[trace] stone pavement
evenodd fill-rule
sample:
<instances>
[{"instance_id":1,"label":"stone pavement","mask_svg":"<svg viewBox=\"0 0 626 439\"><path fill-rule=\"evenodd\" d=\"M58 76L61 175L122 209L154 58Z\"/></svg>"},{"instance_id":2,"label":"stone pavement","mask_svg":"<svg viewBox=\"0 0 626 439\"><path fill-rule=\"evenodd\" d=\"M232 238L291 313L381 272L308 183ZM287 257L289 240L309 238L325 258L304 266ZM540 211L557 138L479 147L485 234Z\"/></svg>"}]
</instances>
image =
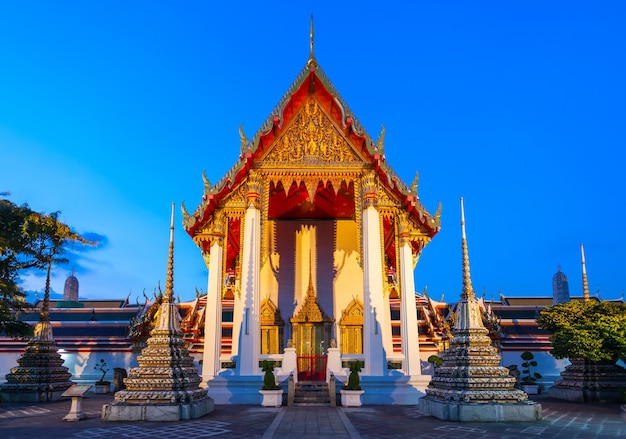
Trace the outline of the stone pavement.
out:
<instances>
[{"instance_id":1,"label":"stone pavement","mask_svg":"<svg viewBox=\"0 0 626 439\"><path fill-rule=\"evenodd\" d=\"M111 403L114 395L90 395L83 401L83 411L88 418L77 422L62 421L70 408L70 399L47 403L0 403L0 439L53 439L112 438L155 439L176 438L185 439L208 438L304 439L323 438L353 439L402 438L487 438L528 439L626 438L626 412L620 411L619 405L583 404L561 401L541 396L534 399L542 404L543 421L528 423L503 422L497 423L460 423L443 421L421 414L416 406L365 406L357 408L305 407L268 408L250 405L217 405L214 412L200 419L177 422L104 422L100 418L102 404Z\"/></svg>"}]
</instances>

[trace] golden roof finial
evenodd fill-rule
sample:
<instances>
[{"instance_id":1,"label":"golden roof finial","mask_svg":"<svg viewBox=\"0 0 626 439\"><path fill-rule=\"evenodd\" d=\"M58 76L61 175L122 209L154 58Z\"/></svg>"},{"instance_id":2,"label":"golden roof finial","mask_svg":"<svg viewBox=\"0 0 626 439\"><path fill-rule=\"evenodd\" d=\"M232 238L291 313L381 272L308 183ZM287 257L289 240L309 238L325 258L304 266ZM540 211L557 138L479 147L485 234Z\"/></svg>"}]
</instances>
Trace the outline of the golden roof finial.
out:
<instances>
[{"instance_id":1,"label":"golden roof finial","mask_svg":"<svg viewBox=\"0 0 626 439\"><path fill-rule=\"evenodd\" d=\"M310 52L309 59L307 63L308 66L314 66L316 65L316 61L314 51L314 23L313 14L311 14L310 27Z\"/></svg>"},{"instance_id":2,"label":"golden roof finial","mask_svg":"<svg viewBox=\"0 0 626 439\"><path fill-rule=\"evenodd\" d=\"M589 299L588 278L587 280L586 266L584 250L584 247L582 243L580 245L581 253L582 273L583 291L584 301L588 301Z\"/></svg>"},{"instance_id":3,"label":"golden roof finial","mask_svg":"<svg viewBox=\"0 0 626 439\"><path fill-rule=\"evenodd\" d=\"M460 198L461 216L462 236L463 280L463 286L462 299L473 299L475 296L473 288L471 282L469 260L465 227L465 219L464 210L463 197Z\"/></svg>"},{"instance_id":4,"label":"golden roof finial","mask_svg":"<svg viewBox=\"0 0 626 439\"><path fill-rule=\"evenodd\" d=\"M165 294L165 301L170 303L174 303L173 296L173 270L174 248L174 224L175 212L174 208L176 203L172 202L171 220L170 231L170 238L168 259L168 263L166 279Z\"/></svg>"}]
</instances>

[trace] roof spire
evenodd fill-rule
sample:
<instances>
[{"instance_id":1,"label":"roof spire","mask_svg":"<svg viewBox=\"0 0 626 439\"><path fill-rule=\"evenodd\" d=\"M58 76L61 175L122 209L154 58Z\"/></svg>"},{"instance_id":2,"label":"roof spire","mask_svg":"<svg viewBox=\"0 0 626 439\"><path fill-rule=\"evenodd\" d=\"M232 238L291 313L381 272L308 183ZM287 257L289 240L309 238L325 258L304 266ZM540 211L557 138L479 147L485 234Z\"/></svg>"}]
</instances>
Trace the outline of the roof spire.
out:
<instances>
[{"instance_id":1,"label":"roof spire","mask_svg":"<svg viewBox=\"0 0 626 439\"><path fill-rule=\"evenodd\" d=\"M309 59L307 63L308 66L314 66L316 65L316 61L314 51L314 23L313 14L311 14L310 27L310 52Z\"/></svg>"},{"instance_id":2,"label":"roof spire","mask_svg":"<svg viewBox=\"0 0 626 439\"><path fill-rule=\"evenodd\" d=\"M173 270L174 248L174 219L175 215L174 210L175 203L172 202L171 222L170 229L170 238L168 260L168 265L166 278L165 295L165 302L174 302L173 295Z\"/></svg>"},{"instance_id":3,"label":"roof spire","mask_svg":"<svg viewBox=\"0 0 626 439\"><path fill-rule=\"evenodd\" d=\"M473 288L471 283L468 251L465 227L465 220L463 198L462 196L460 199L461 216L462 236L463 280L463 286L462 299L473 299L475 296Z\"/></svg>"},{"instance_id":4,"label":"roof spire","mask_svg":"<svg viewBox=\"0 0 626 439\"><path fill-rule=\"evenodd\" d=\"M582 272L583 292L584 300L587 301L589 300L589 293L587 276L586 269L586 265L584 251L584 247L582 243L580 244L581 254Z\"/></svg>"}]
</instances>

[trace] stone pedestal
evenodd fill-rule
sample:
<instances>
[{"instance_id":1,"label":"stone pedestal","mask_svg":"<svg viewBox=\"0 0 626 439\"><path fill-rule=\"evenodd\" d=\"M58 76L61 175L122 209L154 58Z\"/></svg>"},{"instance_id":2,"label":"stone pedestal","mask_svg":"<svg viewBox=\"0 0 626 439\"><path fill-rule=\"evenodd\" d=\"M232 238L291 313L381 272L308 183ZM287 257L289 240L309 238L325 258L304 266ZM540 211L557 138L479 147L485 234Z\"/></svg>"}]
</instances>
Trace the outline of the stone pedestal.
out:
<instances>
[{"instance_id":1,"label":"stone pedestal","mask_svg":"<svg viewBox=\"0 0 626 439\"><path fill-rule=\"evenodd\" d=\"M344 407L358 407L362 405L362 400L361 398L364 392L363 390L348 390L340 389L341 399L341 405Z\"/></svg>"},{"instance_id":2,"label":"stone pedestal","mask_svg":"<svg viewBox=\"0 0 626 439\"><path fill-rule=\"evenodd\" d=\"M283 392L284 393L282 388L277 390L259 390L259 392L262 396L261 405L265 407L282 407Z\"/></svg>"},{"instance_id":3,"label":"stone pedestal","mask_svg":"<svg viewBox=\"0 0 626 439\"><path fill-rule=\"evenodd\" d=\"M212 398L206 398L190 403L166 404L154 404L150 403L132 404L115 403L103 405L101 420L107 421L176 421L200 418L214 410L214 404Z\"/></svg>"},{"instance_id":4,"label":"stone pedestal","mask_svg":"<svg viewBox=\"0 0 626 439\"><path fill-rule=\"evenodd\" d=\"M420 399L419 404L419 410L422 412L446 421L477 422L508 422L513 421L530 422L541 420L541 406L531 401L516 403L472 403L448 401L441 401L426 397Z\"/></svg>"}]
</instances>

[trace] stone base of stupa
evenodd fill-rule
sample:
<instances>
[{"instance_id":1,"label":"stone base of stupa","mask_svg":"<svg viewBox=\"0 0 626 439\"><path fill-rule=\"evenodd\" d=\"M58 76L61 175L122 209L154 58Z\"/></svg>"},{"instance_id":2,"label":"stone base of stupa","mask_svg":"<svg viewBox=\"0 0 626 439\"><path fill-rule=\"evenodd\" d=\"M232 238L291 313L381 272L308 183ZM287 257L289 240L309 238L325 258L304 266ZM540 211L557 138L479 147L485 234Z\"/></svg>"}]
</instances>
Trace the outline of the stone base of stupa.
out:
<instances>
[{"instance_id":1,"label":"stone base of stupa","mask_svg":"<svg viewBox=\"0 0 626 439\"><path fill-rule=\"evenodd\" d=\"M487 403L451 401L444 401L426 397L419 399L419 410L423 413L447 421L472 422L508 422L512 421L527 422L537 421L542 419L541 412L541 405L531 401L527 401L511 403Z\"/></svg>"},{"instance_id":2,"label":"stone base of stupa","mask_svg":"<svg viewBox=\"0 0 626 439\"><path fill-rule=\"evenodd\" d=\"M214 410L214 399L207 397L192 402L184 403L161 404L147 403L132 404L130 403L113 403L103 405L102 410L101 419L105 421L178 421L183 420L196 419L206 415Z\"/></svg>"},{"instance_id":3,"label":"stone base of stupa","mask_svg":"<svg viewBox=\"0 0 626 439\"><path fill-rule=\"evenodd\" d=\"M590 388L579 387L575 388L555 385L548 390L548 395L552 398L576 402L595 402L606 403L621 402L622 389L601 388L589 387Z\"/></svg>"},{"instance_id":4,"label":"stone base of stupa","mask_svg":"<svg viewBox=\"0 0 626 439\"><path fill-rule=\"evenodd\" d=\"M53 389L41 389L31 385L25 385L6 383L0 386L0 400L6 402L30 402L34 403L56 401L62 399L62 393L73 384L71 382L66 385Z\"/></svg>"}]
</instances>

